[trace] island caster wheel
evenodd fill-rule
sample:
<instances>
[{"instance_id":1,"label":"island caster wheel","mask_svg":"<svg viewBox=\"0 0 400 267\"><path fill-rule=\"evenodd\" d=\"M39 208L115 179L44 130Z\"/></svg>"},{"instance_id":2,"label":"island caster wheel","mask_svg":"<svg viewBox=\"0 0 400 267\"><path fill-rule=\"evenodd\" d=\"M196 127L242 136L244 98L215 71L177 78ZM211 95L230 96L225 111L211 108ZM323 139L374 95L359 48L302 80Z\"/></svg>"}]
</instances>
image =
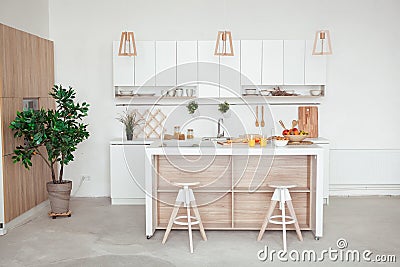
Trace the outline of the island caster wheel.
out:
<instances>
[{"instance_id":1,"label":"island caster wheel","mask_svg":"<svg viewBox=\"0 0 400 267\"><path fill-rule=\"evenodd\" d=\"M320 238L317 236L316 236L313 238L317 241L319 241Z\"/></svg>"},{"instance_id":2,"label":"island caster wheel","mask_svg":"<svg viewBox=\"0 0 400 267\"><path fill-rule=\"evenodd\" d=\"M56 219L58 217L56 216L52 216L52 219Z\"/></svg>"},{"instance_id":3,"label":"island caster wheel","mask_svg":"<svg viewBox=\"0 0 400 267\"><path fill-rule=\"evenodd\" d=\"M146 238L149 240L152 236L147 235Z\"/></svg>"},{"instance_id":4,"label":"island caster wheel","mask_svg":"<svg viewBox=\"0 0 400 267\"><path fill-rule=\"evenodd\" d=\"M71 214L69 214L68 217L71 217Z\"/></svg>"}]
</instances>

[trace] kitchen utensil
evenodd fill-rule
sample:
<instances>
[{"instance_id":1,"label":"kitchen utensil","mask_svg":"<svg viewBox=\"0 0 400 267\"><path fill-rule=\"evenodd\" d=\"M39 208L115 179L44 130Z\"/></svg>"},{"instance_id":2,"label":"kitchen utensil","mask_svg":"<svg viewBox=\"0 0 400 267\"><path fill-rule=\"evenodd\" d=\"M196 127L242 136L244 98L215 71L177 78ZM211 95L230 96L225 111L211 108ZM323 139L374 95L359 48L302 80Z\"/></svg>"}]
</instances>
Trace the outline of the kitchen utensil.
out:
<instances>
[{"instance_id":1,"label":"kitchen utensil","mask_svg":"<svg viewBox=\"0 0 400 267\"><path fill-rule=\"evenodd\" d=\"M314 138L318 137L318 107L314 106L302 106L298 108L298 122L299 130L302 130L309 133L309 138Z\"/></svg>"},{"instance_id":2,"label":"kitchen utensil","mask_svg":"<svg viewBox=\"0 0 400 267\"><path fill-rule=\"evenodd\" d=\"M283 135L288 138L289 138L289 141L295 142L299 142L304 140L304 139L309 137L309 135Z\"/></svg>"},{"instance_id":3,"label":"kitchen utensil","mask_svg":"<svg viewBox=\"0 0 400 267\"><path fill-rule=\"evenodd\" d=\"M287 130L285 129L287 129L283 123L282 120L279 120L280 125L284 128L283 129Z\"/></svg>"},{"instance_id":4,"label":"kitchen utensil","mask_svg":"<svg viewBox=\"0 0 400 267\"><path fill-rule=\"evenodd\" d=\"M258 104L256 107L256 119L255 126L258 127L259 127L258 114Z\"/></svg>"},{"instance_id":5,"label":"kitchen utensil","mask_svg":"<svg viewBox=\"0 0 400 267\"><path fill-rule=\"evenodd\" d=\"M262 114L261 127L264 127L265 126L264 115L264 105L262 105Z\"/></svg>"},{"instance_id":6,"label":"kitchen utensil","mask_svg":"<svg viewBox=\"0 0 400 267\"><path fill-rule=\"evenodd\" d=\"M292 123L292 129L295 128L298 123L297 120L293 120Z\"/></svg>"}]
</instances>

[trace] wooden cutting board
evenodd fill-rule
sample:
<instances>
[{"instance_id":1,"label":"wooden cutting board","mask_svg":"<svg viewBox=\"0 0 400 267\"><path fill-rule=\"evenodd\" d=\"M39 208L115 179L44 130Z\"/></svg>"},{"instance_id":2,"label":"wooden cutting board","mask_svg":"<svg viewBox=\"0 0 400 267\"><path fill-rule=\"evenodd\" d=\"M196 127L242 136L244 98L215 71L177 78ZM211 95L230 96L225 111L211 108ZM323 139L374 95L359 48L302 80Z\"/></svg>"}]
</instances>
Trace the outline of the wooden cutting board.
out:
<instances>
[{"instance_id":1,"label":"wooden cutting board","mask_svg":"<svg viewBox=\"0 0 400 267\"><path fill-rule=\"evenodd\" d=\"M318 137L318 107L314 106L301 106L299 107L298 108L298 121L299 125L298 126L299 130L303 130L309 133L309 137L314 138Z\"/></svg>"}]
</instances>

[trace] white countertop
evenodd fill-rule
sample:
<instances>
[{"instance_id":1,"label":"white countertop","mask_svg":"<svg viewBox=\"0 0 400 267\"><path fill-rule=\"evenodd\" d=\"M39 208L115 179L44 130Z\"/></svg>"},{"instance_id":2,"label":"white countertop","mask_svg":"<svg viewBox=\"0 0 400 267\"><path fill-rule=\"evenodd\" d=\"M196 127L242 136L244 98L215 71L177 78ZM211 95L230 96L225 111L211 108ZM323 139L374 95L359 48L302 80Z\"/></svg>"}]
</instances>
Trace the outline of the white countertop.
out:
<instances>
[{"instance_id":1,"label":"white countertop","mask_svg":"<svg viewBox=\"0 0 400 267\"><path fill-rule=\"evenodd\" d=\"M161 146L161 141L154 141L151 145L146 147L146 152L148 156L157 155L321 155L324 149L320 146L315 144L311 145L289 145L282 147L275 147L270 141L265 148L258 145L250 148L247 144L243 144L221 145L214 142L214 146L186 147L169 146L165 147Z\"/></svg>"},{"instance_id":2,"label":"white countertop","mask_svg":"<svg viewBox=\"0 0 400 267\"><path fill-rule=\"evenodd\" d=\"M114 139L110 141L110 145L149 145L153 143L154 141L158 141L161 139L155 138L136 138L132 140L125 140L121 138L119 139Z\"/></svg>"},{"instance_id":3,"label":"white countertop","mask_svg":"<svg viewBox=\"0 0 400 267\"><path fill-rule=\"evenodd\" d=\"M114 139L110 141L110 145L139 145L143 144L145 145L149 145L156 141L160 141L160 139L156 138L136 138L129 141L121 138L119 139ZM309 141L311 141L316 144L328 144L330 143L328 139L321 137L317 137L319 138L308 138L304 140Z\"/></svg>"}]
</instances>

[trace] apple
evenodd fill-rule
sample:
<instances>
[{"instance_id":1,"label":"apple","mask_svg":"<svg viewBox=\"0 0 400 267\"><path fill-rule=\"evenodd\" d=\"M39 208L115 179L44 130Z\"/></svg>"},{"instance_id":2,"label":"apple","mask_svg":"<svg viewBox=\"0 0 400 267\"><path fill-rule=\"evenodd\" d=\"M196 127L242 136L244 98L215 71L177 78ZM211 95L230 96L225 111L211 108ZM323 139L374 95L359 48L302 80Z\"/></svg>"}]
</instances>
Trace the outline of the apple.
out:
<instances>
[{"instance_id":1,"label":"apple","mask_svg":"<svg viewBox=\"0 0 400 267\"><path fill-rule=\"evenodd\" d=\"M299 135L300 133L298 129L296 128L294 128L292 129L293 135Z\"/></svg>"},{"instance_id":2,"label":"apple","mask_svg":"<svg viewBox=\"0 0 400 267\"><path fill-rule=\"evenodd\" d=\"M289 130L285 129L282 133L282 135L289 135Z\"/></svg>"}]
</instances>

